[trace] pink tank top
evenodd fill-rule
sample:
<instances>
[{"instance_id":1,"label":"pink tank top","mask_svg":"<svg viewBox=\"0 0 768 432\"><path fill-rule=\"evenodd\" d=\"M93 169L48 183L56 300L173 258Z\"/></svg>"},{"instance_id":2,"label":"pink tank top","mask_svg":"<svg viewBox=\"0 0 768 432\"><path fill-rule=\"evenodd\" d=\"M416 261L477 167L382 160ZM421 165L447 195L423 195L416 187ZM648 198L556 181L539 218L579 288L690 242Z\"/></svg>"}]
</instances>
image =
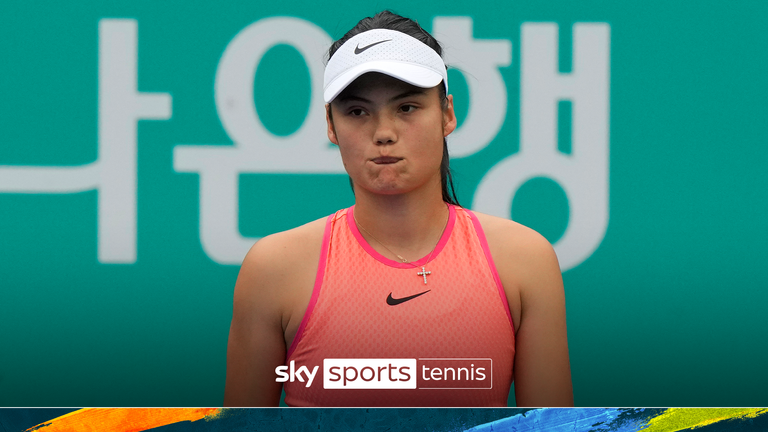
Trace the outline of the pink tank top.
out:
<instances>
[{"instance_id":1,"label":"pink tank top","mask_svg":"<svg viewBox=\"0 0 768 432\"><path fill-rule=\"evenodd\" d=\"M318 271L311 299L286 359L285 401L290 406L340 406L344 407L411 406L506 406L511 383L514 355L514 330L505 294L495 267L482 229L475 215L468 210L450 205L447 226L429 261L425 257L411 264L394 261L379 254L364 240L353 219L354 207L339 211L327 220Z\"/></svg>"}]
</instances>

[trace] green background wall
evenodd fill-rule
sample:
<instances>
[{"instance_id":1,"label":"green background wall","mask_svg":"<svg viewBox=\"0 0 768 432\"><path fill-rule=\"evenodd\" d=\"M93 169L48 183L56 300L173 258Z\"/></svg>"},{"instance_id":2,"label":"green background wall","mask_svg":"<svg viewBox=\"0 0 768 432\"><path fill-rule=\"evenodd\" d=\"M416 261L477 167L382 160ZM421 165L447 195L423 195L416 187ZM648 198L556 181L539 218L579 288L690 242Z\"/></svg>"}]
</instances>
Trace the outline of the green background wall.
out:
<instances>
[{"instance_id":1,"label":"green background wall","mask_svg":"<svg viewBox=\"0 0 768 432\"><path fill-rule=\"evenodd\" d=\"M768 406L768 328L765 316L768 282L766 242L768 134L767 130L768 2L762 0L729 2L481 1L470 2L343 2L337 6L316 2L152 2L148 1L18 2L4 5L0 14L0 379L0 406L219 406L223 398L227 337L237 265L219 264L202 248L200 232L200 176L174 168L175 147L233 145L216 111L214 87L216 71L225 49L240 31L264 17L290 16L315 24L335 40L360 19L386 7L417 20L430 30L434 16L470 16L476 39L508 40L511 44L511 64L498 69L506 85L506 113L500 130L484 149L452 161L461 202L471 208L479 182L498 161L517 152L520 144L521 30L523 23L555 22L559 29L559 71L570 72L573 23L607 23L610 33L608 224L596 251L564 273L575 400L578 406ZM135 261L106 264L98 255L98 192L34 193L11 191L10 167L82 166L99 158L99 21L123 17L138 22L138 91L168 93L173 111L168 120L139 121L137 132ZM320 174L273 172L239 174L239 233L246 238L259 237L313 220L354 203L346 177L337 165ZM263 57L254 79L254 102L261 121L272 134L286 136L298 130L309 108L312 86L305 61L295 48L280 44ZM559 183L538 177L520 188L507 215L534 228L556 244L569 224L569 201ZM467 77L451 70L449 80L461 121L470 110ZM563 117L557 125L562 141L573 126ZM315 145L327 146L327 138L319 133Z\"/></svg>"}]
</instances>

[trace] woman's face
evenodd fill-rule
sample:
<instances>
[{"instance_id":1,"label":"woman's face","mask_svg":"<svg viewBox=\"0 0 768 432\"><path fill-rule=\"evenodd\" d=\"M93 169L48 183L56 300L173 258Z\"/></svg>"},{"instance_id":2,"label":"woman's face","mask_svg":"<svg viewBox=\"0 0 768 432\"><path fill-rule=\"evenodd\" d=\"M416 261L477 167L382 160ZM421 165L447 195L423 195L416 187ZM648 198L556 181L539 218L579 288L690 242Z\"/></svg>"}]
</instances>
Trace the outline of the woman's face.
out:
<instances>
[{"instance_id":1,"label":"woman's face","mask_svg":"<svg viewBox=\"0 0 768 432\"><path fill-rule=\"evenodd\" d=\"M437 87L427 89L416 87L394 78L378 73L368 73L363 75L346 88L330 105L328 119L328 136L331 142L339 146L344 166L356 186L377 194L398 194L410 192L421 187L436 187L440 190L440 167L443 151L443 138L452 132L457 125L450 94L444 106Z\"/></svg>"}]
</instances>

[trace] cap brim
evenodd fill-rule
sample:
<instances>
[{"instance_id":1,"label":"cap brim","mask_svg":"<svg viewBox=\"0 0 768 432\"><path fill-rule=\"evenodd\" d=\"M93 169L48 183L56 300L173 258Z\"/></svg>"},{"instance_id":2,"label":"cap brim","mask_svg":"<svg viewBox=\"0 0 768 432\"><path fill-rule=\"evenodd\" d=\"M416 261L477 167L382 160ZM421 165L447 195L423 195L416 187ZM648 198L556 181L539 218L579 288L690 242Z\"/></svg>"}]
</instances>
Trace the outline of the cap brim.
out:
<instances>
[{"instance_id":1,"label":"cap brim","mask_svg":"<svg viewBox=\"0 0 768 432\"><path fill-rule=\"evenodd\" d=\"M425 66L402 62L392 61L372 61L356 66L341 74L324 89L324 99L327 104L333 101L346 87L363 74L371 72L376 72L388 75L415 86L423 88L430 88L436 86L442 81L444 81L444 77L432 69Z\"/></svg>"}]
</instances>

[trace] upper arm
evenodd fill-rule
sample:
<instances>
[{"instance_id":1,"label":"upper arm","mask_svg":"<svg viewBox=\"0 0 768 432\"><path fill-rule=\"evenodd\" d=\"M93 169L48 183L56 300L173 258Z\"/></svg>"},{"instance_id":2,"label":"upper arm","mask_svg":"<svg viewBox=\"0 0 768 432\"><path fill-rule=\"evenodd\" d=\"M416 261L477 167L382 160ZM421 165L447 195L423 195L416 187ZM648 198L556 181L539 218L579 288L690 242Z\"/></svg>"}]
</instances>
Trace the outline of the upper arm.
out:
<instances>
[{"instance_id":1,"label":"upper arm","mask_svg":"<svg viewBox=\"0 0 768 432\"><path fill-rule=\"evenodd\" d=\"M519 328L516 334L516 352L514 369L516 402L518 406L573 406L573 396L567 339L564 290L562 278L556 256L552 248L546 240L536 234L527 246L527 252L521 260L525 268L522 272L520 283L521 315Z\"/></svg>"},{"instance_id":2,"label":"upper arm","mask_svg":"<svg viewBox=\"0 0 768 432\"><path fill-rule=\"evenodd\" d=\"M567 339L564 291L562 277L556 255L552 247L546 239L534 231L511 221L484 215L482 221L488 235L489 245L508 299L513 318L516 322L514 371L515 397L518 406L573 406L573 397Z\"/></svg>"},{"instance_id":3,"label":"upper arm","mask_svg":"<svg viewBox=\"0 0 768 432\"><path fill-rule=\"evenodd\" d=\"M274 239L267 237L257 243L246 256L237 279L234 295L233 314L228 341L226 381L224 406L278 406L282 388L281 383L276 382L275 368L283 364L286 352L282 324L282 303L279 279L279 272L274 271L274 264L270 250L275 248Z\"/></svg>"}]
</instances>

